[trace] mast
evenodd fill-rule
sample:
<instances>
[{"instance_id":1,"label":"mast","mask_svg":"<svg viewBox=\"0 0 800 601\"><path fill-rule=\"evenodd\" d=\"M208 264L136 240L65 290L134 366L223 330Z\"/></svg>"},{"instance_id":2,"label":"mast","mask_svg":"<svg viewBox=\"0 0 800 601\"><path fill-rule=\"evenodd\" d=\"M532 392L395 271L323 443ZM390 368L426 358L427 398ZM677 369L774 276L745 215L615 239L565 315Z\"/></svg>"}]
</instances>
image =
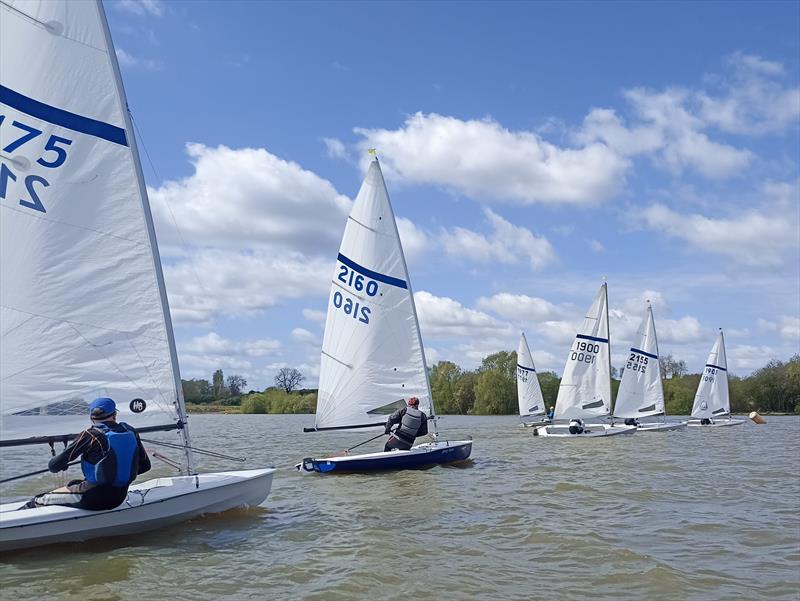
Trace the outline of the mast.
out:
<instances>
[{"instance_id":1,"label":"mast","mask_svg":"<svg viewBox=\"0 0 800 601\"><path fill-rule=\"evenodd\" d=\"M656 329L650 300L647 298L647 304L648 318L653 324L652 332L655 343L656 353L655 353L658 358L656 367L658 370L658 380L662 390L662 401L663 399L663 382L661 377L660 354L658 345ZM663 422L666 423L666 404L664 399L664 409L662 413Z\"/></svg>"},{"instance_id":2,"label":"mast","mask_svg":"<svg viewBox=\"0 0 800 601\"><path fill-rule=\"evenodd\" d=\"M387 200L392 216L392 222L400 247L400 254L405 274L408 291L410 295L411 305L416 325L417 340L421 351L424 374L431 410L430 420L433 421L434 431L434 435L438 437L438 427L435 415L435 411L426 358L419 325L419 321L415 303L414 295L405 256L400 238L395 216L390 197L381 171L381 180L384 186ZM375 161L380 169L380 163L376 154Z\"/></svg>"},{"instance_id":3,"label":"mast","mask_svg":"<svg viewBox=\"0 0 800 601\"><path fill-rule=\"evenodd\" d=\"M137 180L143 216L147 229L159 293L169 349L176 396L175 404L180 421L184 426L180 429L183 440L188 474L192 474L194 470L190 441L176 347L160 257L139 154L120 70L103 5L101 0L96 0L96 5L106 41L109 58L116 82L118 97L122 105L122 112L125 122L126 133L131 139L130 148Z\"/></svg>"},{"instance_id":4,"label":"mast","mask_svg":"<svg viewBox=\"0 0 800 601\"><path fill-rule=\"evenodd\" d=\"M726 394L727 414L729 419L731 418L730 399L729 381L728 377L727 364L727 353L725 347L723 330L719 327L719 331L721 342L721 349L725 356L725 368L724 375L726 382ZM719 363L719 359L717 357L717 363Z\"/></svg>"},{"instance_id":5,"label":"mast","mask_svg":"<svg viewBox=\"0 0 800 601\"><path fill-rule=\"evenodd\" d=\"M612 368L611 363L610 328L609 321L609 309L608 300L607 283L605 280L603 284L605 300L605 314L607 331L608 341L608 367L609 389L610 395L612 389L611 372ZM612 399L609 397L609 415L611 420L611 424L613 427L614 421Z\"/></svg>"}]
</instances>

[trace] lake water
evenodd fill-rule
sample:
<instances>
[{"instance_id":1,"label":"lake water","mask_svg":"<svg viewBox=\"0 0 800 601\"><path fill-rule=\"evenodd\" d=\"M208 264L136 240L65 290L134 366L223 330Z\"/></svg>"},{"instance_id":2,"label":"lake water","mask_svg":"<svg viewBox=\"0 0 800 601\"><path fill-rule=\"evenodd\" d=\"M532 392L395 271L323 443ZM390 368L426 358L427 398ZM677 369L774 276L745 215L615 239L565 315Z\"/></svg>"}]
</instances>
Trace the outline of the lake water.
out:
<instances>
[{"instance_id":1,"label":"lake water","mask_svg":"<svg viewBox=\"0 0 800 601\"><path fill-rule=\"evenodd\" d=\"M748 423L738 427L567 441L534 437L512 417L444 417L439 426L451 439L474 435L473 461L467 466L373 475L322 476L295 472L290 467L304 456L335 452L369 437L369 433L301 434L302 426L314 423L311 416L199 415L190 417L195 446L249 456L248 466L278 466L271 494L262 507L231 512L132 537L41 548L0 555L0 597L5 600L168 600L269 599L343 600L358 599L449 600L569 599L628 600L799 600L800 591L800 418L768 416L765 427ZM3 452L3 475L18 471L46 466L46 448L30 448ZM50 488L52 476L17 483L2 490L4 501ZM203 459L202 471L236 468L231 462ZM378 440L362 448L379 449Z\"/></svg>"}]
</instances>

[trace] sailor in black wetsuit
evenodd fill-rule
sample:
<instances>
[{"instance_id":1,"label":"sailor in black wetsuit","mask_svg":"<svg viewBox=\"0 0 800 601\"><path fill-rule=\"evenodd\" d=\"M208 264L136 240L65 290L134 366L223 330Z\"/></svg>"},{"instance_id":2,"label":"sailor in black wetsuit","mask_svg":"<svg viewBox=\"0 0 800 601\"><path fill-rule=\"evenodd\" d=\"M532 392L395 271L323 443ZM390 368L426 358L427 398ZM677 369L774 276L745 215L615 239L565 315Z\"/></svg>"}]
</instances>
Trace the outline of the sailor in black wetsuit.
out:
<instances>
[{"instance_id":1,"label":"sailor in black wetsuit","mask_svg":"<svg viewBox=\"0 0 800 601\"><path fill-rule=\"evenodd\" d=\"M116 423L116 405L111 398L101 397L92 402L89 408L92 427L84 431L60 454L51 459L48 466L53 473L66 470L69 463L80 456L84 480L72 480L67 486L34 497L22 508L32 508L48 505L61 505L92 510L104 510L116 508L125 500L129 486L139 474L147 472L151 467L150 460L134 428L124 423Z\"/></svg>"},{"instance_id":2,"label":"sailor in black wetsuit","mask_svg":"<svg viewBox=\"0 0 800 601\"><path fill-rule=\"evenodd\" d=\"M384 452L390 451L394 449L407 450L413 446L416 437L428 435L427 418L425 413L419 410L419 398L411 397L407 402L408 406L400 409L391 415L386 422L385 429L386 434L392 433L385 445ZM390 427L399 423L399 427L392 432Z\"/></svg>"}]
</instances>

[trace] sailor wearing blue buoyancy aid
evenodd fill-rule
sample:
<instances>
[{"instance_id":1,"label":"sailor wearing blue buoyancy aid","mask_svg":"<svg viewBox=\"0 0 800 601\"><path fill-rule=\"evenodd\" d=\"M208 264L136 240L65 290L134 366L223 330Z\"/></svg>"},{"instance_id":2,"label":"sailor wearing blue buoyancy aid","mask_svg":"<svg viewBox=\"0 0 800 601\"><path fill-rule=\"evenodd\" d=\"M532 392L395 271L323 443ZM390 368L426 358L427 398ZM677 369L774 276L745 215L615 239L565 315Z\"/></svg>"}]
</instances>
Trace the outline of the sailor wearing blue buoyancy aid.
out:
<instances>
[{"instance_id":1,"label":"sailor wearing blue buoyancy aid","mask_svg":"<svg viewBox=\"0 0 800 601\"><path fill-rule=\"evenodd\" d=\"M419 398L411 397L407 402L408 406L400 409L392 414L388 419L385 426L385 433L390 434L392 425L399 424L385 444L384 451L389 451L394 449L407 450L412 447L416 438L428 434L427 417L425 413L419 410Z\"/></svg>"},{"instance_id":2,"label":"sailor wearing blue buoyancy aid","mask_svg":"<svg viewBox=\"0 0 800 601\"><path fill-rule=\"evenodd\" d=\"M26 508L48 505L64 505L93 510L113 509L125 500L130 483L140 474L149 470L151 466L149 458L135 430L128 424L115 422L116 406L112 399L103 397L91 402L89 409L93 426L84 431L61 453L50 460L48 467L51 472L64 471L75 458L80 457L84 480L74 480L64 487L37 496L27 503Z\"/></svg>"}]
</instances>

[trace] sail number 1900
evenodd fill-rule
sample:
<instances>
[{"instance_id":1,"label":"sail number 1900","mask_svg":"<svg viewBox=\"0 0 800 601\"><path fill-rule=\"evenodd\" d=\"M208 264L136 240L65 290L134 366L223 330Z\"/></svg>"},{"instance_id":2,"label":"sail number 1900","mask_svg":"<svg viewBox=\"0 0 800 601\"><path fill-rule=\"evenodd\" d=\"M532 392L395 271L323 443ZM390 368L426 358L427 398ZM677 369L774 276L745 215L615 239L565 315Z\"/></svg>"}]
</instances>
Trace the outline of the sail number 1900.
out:
<instances>
[{"instance_id":1,"label":"sail number 1900","mask_svg":"<svg viewBox=\"0 0 800 601\"><path fill-rule=\"evenodd\" d=\"M600 345L594 343L582 341L576 341L576 348L571 352L570 359L574 361L590 364L594 363L597 354L600 350Z\"/></svg>"}]
</instances>

